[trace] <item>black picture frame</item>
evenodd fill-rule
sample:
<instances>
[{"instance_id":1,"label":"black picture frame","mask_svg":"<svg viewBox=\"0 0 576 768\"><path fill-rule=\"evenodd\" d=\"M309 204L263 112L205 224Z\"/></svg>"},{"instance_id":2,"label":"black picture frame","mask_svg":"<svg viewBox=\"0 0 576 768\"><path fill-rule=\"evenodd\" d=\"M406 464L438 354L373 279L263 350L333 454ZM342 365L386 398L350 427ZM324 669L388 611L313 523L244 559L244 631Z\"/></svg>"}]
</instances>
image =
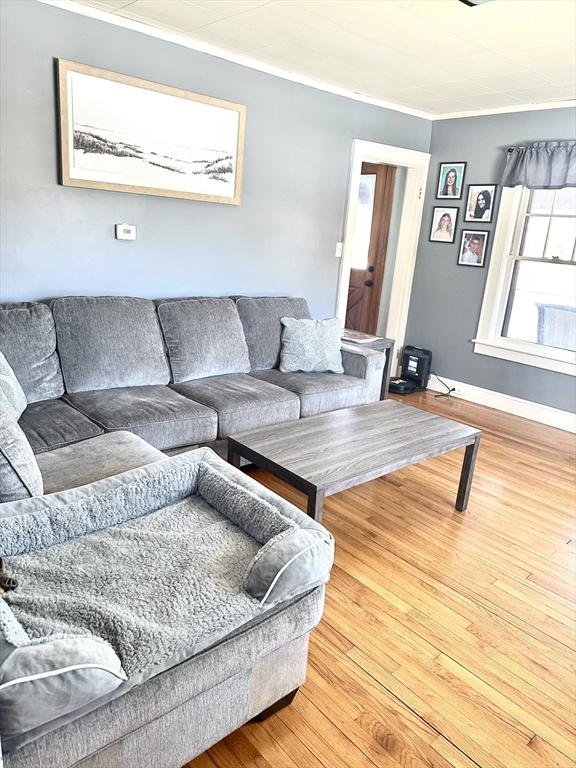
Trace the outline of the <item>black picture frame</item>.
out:
<instances>
[{"instance_id":1,"label":"black picture frame","mask_svg":"<svg viewBox=\"0 0 576 768\"><path fill-rule=\"evenodd\" d=\"M457 259L457 264L460 266L482 268L485 266L489 239L489 230L481 230L463 229L461 233L461 239ZM465 261L465 242L475 238L476 237L483 238L483 242L481 254L481 260L476 263L472 261ZM471 249L466 249L467 253L472 253Z\"/></svg>"},{"instance_id":2,"label":"black picture frame","mask_svg":"<svg viewBox=\"0 0 576 768\"><path fill-rule=\"evenodd\" d=\"M434 206L432 209L432 217L430 225L429 242L436 243L452 244L455 242L457 222L460 209L456 207L444 206ZM436 220L439 224L440 219L444 214L443 212L437 220L437 212L442 211L446 213L453 212L452 225L452 239L439 239L433 237L434 231L434 227Z\"/></svg>"},{"instance_id":3,"label":"black picture frame","mask_svg":"<svg viewBox=\"0 0 576 768\"><path fill-rule=\"evenodd\" d=\"M464 212L464 222L469 223L476 223L489 224L493 221L495 202L498 186L497 184L468 184ZM488 210L489 212L489 218L479 218L470 216L470 209L471 197L474 190L478 190L477 196L480 192L489 193L491 202Z\"/></svg>"},{"instance_id":4,"label":"black picture frame","mask_svg":"<svg viewBox=\"0 0 576 768\"><path fill-rule=\"evenodd\" d=\"M455 162L440 162L436 187L436 199L461 200L463 195L464 183L467 163L464 161L459 161ZM456 187L457 195L449 194L442 194L441 190L446 189L446 175L453 169L456 173L456 184L460 185ZM460 172L460 178L457 177Z\"/></svg>"}]
</instances>

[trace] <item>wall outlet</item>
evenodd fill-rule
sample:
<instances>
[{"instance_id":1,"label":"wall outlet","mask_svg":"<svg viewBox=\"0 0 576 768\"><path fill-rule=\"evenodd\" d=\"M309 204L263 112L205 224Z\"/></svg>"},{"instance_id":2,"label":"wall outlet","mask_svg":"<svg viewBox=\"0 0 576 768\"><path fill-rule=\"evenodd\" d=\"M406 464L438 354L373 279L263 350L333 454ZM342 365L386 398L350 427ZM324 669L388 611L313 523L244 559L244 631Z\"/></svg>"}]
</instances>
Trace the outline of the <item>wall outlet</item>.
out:
<instances>
[{"instance_id":1,"label":"wall outlet","mask_svg":"<svg viewBox=\"0 0 576 768\"><path fill-rule=\"evenodd\" d=\"M121 240L136 240L136 226L128 224L115 224L115 235L116 239Z\"/></svg>"}]
</instances>

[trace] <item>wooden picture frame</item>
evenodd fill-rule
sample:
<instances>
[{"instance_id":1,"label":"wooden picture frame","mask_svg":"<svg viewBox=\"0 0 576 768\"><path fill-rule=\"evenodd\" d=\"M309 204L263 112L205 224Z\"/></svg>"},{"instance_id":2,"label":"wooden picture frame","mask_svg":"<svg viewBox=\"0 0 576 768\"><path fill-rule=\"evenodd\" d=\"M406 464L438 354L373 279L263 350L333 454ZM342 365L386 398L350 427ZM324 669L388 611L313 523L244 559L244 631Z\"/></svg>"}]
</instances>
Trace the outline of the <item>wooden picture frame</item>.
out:
<instances>
[{"instance_id":1,"label":"wooden picture frame","mask_svg":"<svg viewBox=\"0 0 576 768\"><path fill-rule=\"evenodd\" d=\"M497 185L493 184L469 184L467 194L464 221L472 223L492 223L495 201ZM478 200L481 195L486 201L483 207L478 205Z\"/></svg>"},{"instance_id":2,"label":"wooden picture frame","mask_svg":"<svg viewBox=\"0 0 576 768\"><path fill-rule=\"evenodd\" d=\"M245 106L145 80L65 60L57 59L60 139L60 181L62 185L239 205L241 196L246 110Z\"/></svg>"},{"instance_id":3,"label":"wooden picture frame","mask_svg":"<svg viewBox=\"0 0 576 768\"><path fill-rule=\"evenodd\" d=\"M439 169L436 190L436 199L460 200L462 197L464 186L464 181L466 170L466 162L461 161L457 162L443 162L439 164ZM450 172L454 172L455 176L454 184L455 188L455 194L450 193L450 187L448 184Z\"/></svg>"}]
</instances>

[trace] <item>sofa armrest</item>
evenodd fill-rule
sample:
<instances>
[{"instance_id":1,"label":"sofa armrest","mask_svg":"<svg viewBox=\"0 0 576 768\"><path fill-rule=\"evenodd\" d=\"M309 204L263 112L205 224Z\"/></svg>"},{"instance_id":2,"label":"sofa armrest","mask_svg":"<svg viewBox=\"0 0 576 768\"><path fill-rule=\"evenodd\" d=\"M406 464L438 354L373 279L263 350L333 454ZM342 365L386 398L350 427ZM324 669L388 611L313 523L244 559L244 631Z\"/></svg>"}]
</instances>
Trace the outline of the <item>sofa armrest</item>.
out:
<instances>
[{"instance_id":1,"label":"sofa armrest","mask_svg":"<svg viewBox=\"0 0 576 768\"><path fill-rule=\"evenodd\" d=\"M386 361L386 356L388 353L367 348L363 348L353 345L343 344L341 348L342 356L342 362L345 374L367 380L368 392L367 402L374 402L380 400L380 395L382 383L383 373Z\"/></svg>"}]
</instances>

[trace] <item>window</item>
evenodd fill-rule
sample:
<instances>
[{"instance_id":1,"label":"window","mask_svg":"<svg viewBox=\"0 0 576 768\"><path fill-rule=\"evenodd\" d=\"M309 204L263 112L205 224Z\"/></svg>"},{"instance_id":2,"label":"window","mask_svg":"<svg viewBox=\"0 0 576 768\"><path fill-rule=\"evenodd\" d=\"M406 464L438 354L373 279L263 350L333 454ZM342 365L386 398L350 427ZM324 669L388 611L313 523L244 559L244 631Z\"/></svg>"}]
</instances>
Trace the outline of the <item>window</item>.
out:
<instances>
[{"instance_id":1,"label":"window","mask_svg":"<svg viewBox=\"0 0 576 768\"><path fill-rule=\"evenodd\" d=\"M576 373L576 205L576 188L555 190L530 190L519 187L514 189L504 188L478 332L474 348L476 352L572 374Z\"/></svg>"}]
</instances>

